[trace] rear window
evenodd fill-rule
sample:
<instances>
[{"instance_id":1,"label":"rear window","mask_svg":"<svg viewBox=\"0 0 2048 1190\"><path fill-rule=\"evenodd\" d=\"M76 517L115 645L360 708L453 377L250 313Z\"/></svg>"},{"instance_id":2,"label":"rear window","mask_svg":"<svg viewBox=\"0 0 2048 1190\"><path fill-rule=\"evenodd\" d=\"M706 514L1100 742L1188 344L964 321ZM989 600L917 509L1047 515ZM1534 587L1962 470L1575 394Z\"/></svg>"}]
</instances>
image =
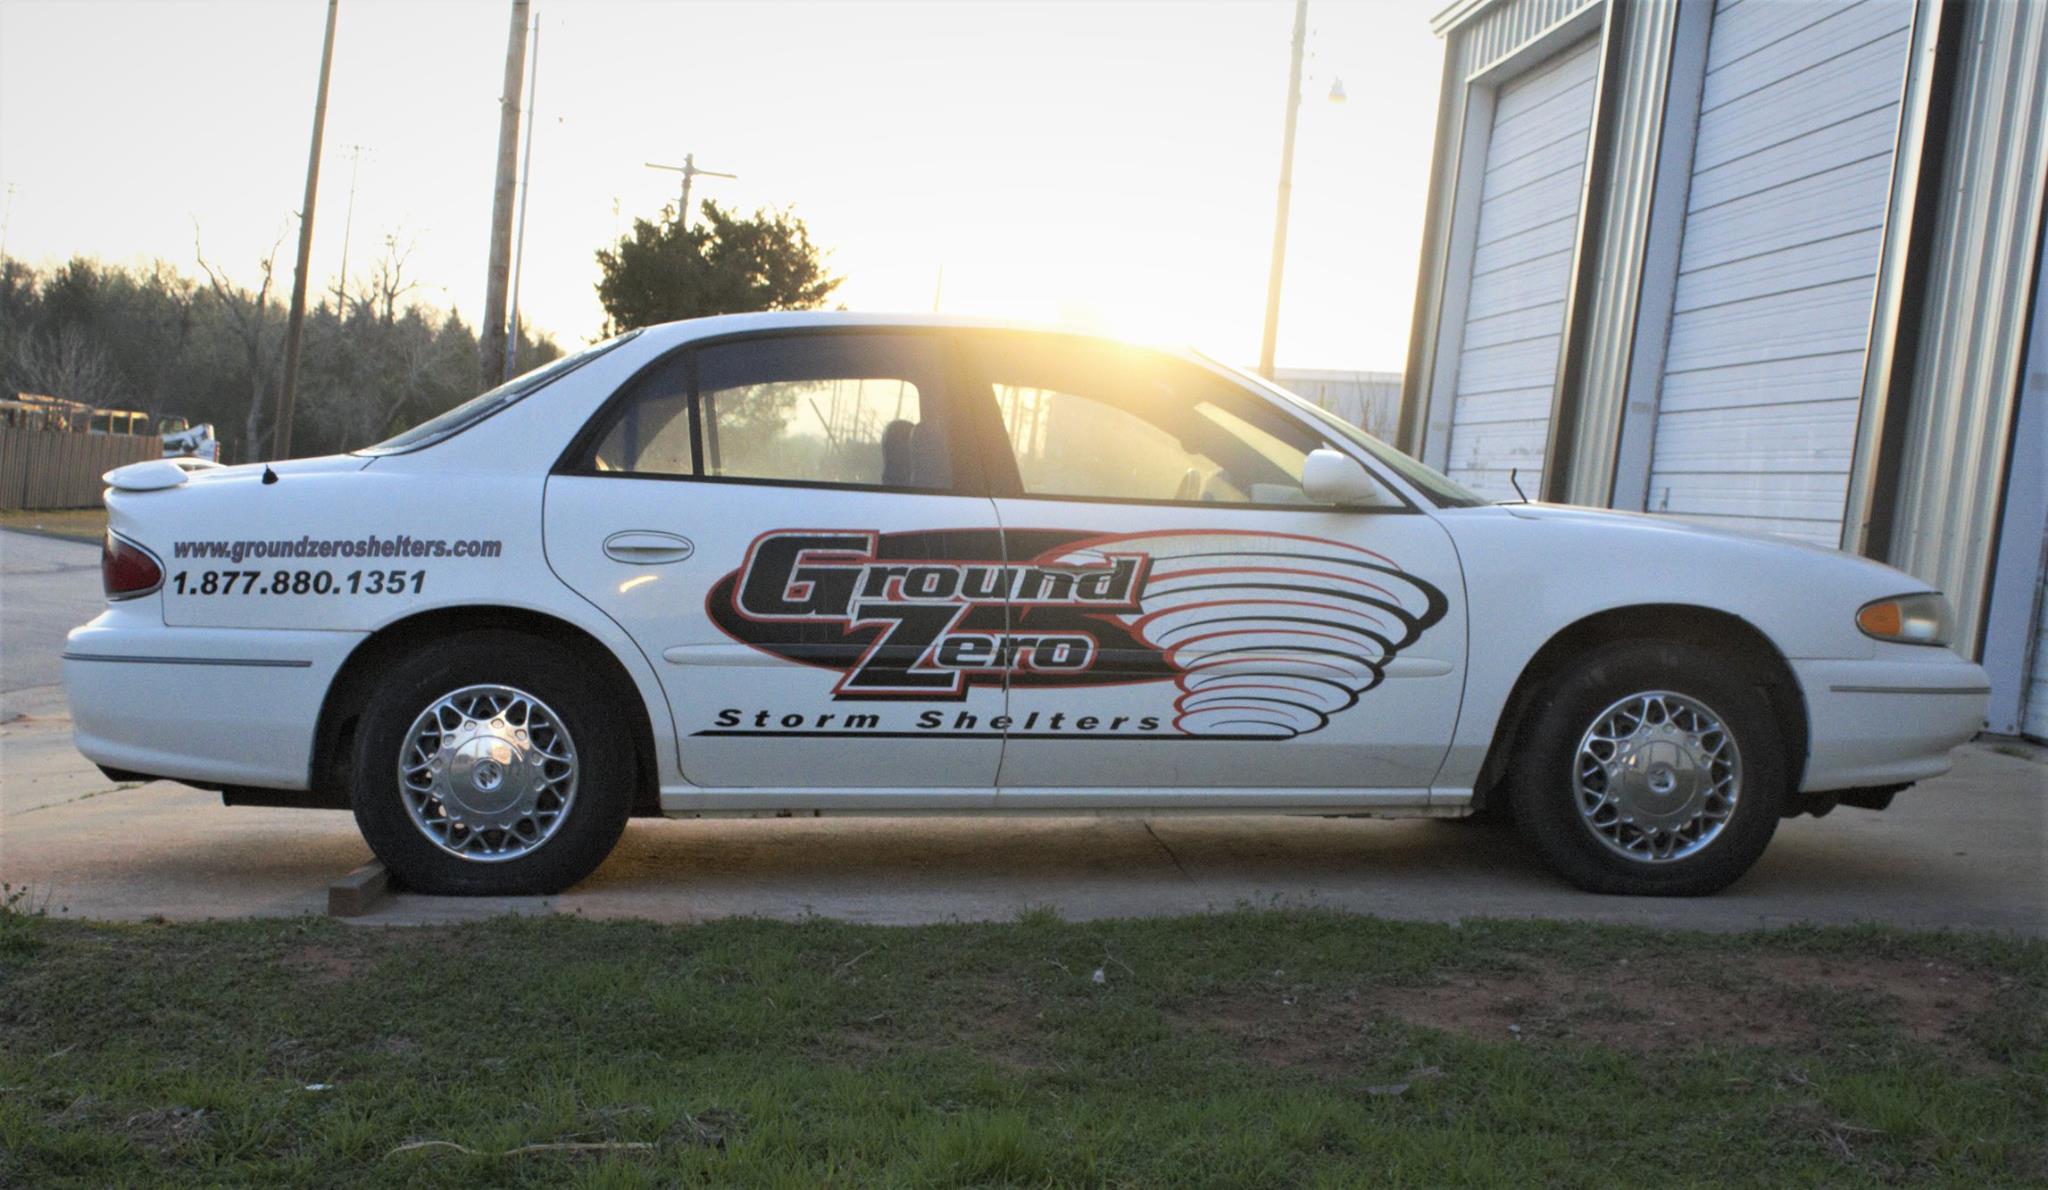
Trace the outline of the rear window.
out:
<instances>
[{"instance_id":1,"label":"rear window","mask_svg":"<svg viewBox=\"0 0 2048 1190\"><path fill-rule=\"evenodd\" d=\"M511 380L387 440L352 452L358 455L378 456L401 453L424 448L445 440L475 425L639 335L637 329L551 362Z\"/></svg>"}]
</instances>

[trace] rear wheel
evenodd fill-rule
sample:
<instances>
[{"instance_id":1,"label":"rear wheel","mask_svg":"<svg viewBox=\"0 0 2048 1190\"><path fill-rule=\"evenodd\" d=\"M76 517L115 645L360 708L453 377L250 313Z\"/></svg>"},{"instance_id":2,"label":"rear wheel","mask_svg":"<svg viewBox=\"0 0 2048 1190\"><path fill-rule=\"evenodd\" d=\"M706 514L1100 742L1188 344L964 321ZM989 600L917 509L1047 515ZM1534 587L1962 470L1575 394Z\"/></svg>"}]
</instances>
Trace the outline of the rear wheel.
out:
<instances>
[{"instance_id":1,"label":"rear wheel","mask_svg":"<svg viewBox=\"0 0 2048 1190\"><path fill-rule=\"evenodd\" d=\"M1767 698L1738 666L1691 646L1661 642L1624 642L1596 649L1554 680L1538 701L1524 735L1509 799L1516 821L1547 860L1569 880L1590 892L1698 896L1720 890L1746 872L1769 844L1789 793L1785 749Z\"/></svg>"},{"instance_id":2,"label":"rear wheel","mask_svg":"<svg viewBox=\"0 0 2048 1190\"><path fill-rule=\"evenodd\" d=\"M399 662L380 681L357 731L352 805L365 839L403 885L424 893L545 895L566 889L594 870L615 846L631 806L630 748L603 698L571 655L544 639L494 630L444 640Z\"/></svg>"}]
</instances>

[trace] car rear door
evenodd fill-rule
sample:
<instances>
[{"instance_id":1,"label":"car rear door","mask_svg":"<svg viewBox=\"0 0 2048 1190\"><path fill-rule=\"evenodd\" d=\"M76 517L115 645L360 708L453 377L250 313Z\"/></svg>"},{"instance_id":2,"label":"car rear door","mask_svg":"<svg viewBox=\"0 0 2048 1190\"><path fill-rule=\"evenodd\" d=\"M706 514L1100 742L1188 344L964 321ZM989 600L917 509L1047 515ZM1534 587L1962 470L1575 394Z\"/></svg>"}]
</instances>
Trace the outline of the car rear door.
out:
<instances>
[{"instance_id":1,"label":"car rear door","mask_svg":"<svg viewBox=\"0 0 2048 1190\"><path fill-rule=\"evenodd\" d=\"M1000 634L1005 611L999 599L975 605L960 590L975 561L999 564L1002 543L976 466L960 452L951 352L941 337L919 331L833 329L739 337L685 349L653 365L606 405L548 483L546 553L557 574L625 627L660 672L675 723L682 773L696 786L755 791L778 806L849 804L865 790L929 789L935 808L988 806L1002 746L1003 678L999 671L938 667L939 637L953 629ZM705 796L707 808L751 804L760 798Z\"/></svg>"},{"instance_id":2,"label":"car rear door","mask_svg":"<svg viewBox=\"0 0 2048 1190\"><path fill-rule=\"evenodd\" d=\"M1131 794L1096 795L1095 788L1149 789L1165 805L1186 788L1220 790L1213 801L1265 797L1294 804L1347 804L1358 790L1375 790L1404 805L1422 801L1453 735L1464 675L1466 632L1460 567L1449 536L1435 520L1383 482L1383 503L1367 510L1314 505L1300 487L1306 452L1327 445L1320 431L1235 379L1183 359L1076 337L994 331L970 339L985 460L1014 578L1009 649L1025 659L1012 670L999 804L1115 801ZM1301 791L1332 790L1327 802Z\"/></svg>"}]
</instances>

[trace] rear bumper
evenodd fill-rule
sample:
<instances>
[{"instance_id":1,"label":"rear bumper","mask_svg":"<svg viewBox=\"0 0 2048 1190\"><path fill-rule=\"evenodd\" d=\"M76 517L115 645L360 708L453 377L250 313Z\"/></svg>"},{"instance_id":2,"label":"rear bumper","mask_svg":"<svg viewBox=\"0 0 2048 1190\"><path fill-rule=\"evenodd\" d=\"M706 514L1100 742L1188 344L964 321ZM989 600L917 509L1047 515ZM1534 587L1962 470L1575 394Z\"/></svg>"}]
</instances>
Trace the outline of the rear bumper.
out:
<instances>
[{"instance_id":1,"label":"rear bumper","mask_svg":"<svg viewBox=\"0 0 2048 1190\"><path fill-rule=\"evenodd\" d=\"M1951 768L1950 751L1982 730L1988 705L1989 681L1983 669L1944 650L1918 648L1911 660L1797 661L1790 663L1805 695L1810 728L1808 761L1800 790L1817 792L1909 783L1937 776Z\"/></svg>"},{"instance_id":2,"label":"rear bumper","mask_svg":"<svg viewBox=\"0 0 2048 1190\"><path fill-rule=\"evenodd\" d=\"M364 633L169 628L118 607L69 634L62 667L79 752L105 767L201 783L291 789L308 789L313 738L321 705L341 664Z\"/></svg>"}]
</instances>

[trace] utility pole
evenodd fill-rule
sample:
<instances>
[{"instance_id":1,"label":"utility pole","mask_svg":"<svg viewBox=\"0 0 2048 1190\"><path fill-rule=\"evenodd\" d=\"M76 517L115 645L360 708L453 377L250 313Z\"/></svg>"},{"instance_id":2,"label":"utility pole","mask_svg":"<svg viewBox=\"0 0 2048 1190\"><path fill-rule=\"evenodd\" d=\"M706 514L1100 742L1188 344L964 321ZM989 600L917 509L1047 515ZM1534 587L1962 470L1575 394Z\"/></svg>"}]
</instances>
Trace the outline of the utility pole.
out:
<instances>
[{"instance_id":1,"label":"utility pole","mask_svg":"<svg viewBox=\"0 0 2048 1190\"><path fill-rule=\"evenodd\" d=\"M345 322L347 313L346 279L352 227L353 204L355 198L360 158L367 148L359 144L344 146L351 160L351 174L348 201L346 211L339 275L336 290L339 309L338 316Z\"/></svg>"},{"instance_id":2,"label":"utility pole","mask_svg":"<svg viewBox=\"0 0 2048 1190\"><path fill-rule=\"evenodd\" d=\"M479 348L482 384L485 389L494 388L504 380L504 352L506 309L520 123L520 104L524 72L529 0L513 0L501 102L501 117L486 293Z\"/></svg>"},{"instance_id":3,"label":"utility pole","mask_svg":"<svg viewBox=\"0 0 2048 1190\"><path fill-rule=\"evenodd\" d=\"M6 187L5 215L0 217L0 263L6 259L5 247L8 231L11 226L11 215L16 189L16 184L10 181Z\"/></svg>"},{"instance_id":4,"label":"utility pole","mask_svg":"<svg viewBox=\"0 0 2048 1190\"><path fill-rule=\"evenodd\" d=\"M538 14L532 24L532 59L527 90L527 107L524 156L519 192L516 240L516 253L511 285L510 308L504 353L503 374L508 377L515 375L517 347L520 335L519 312L520 281L523 273L524 245L527 207L530 191L533 146L537 131L535 112L537 101L537 78L540 43Z\"/></svg>"},{"instance_id":5,"label":"utility pole","mask_svg":"<svg viewBox=\"0 0 2048 1190\"><path fill-rule=\"evenodd\" d=\"M310 148L284 354L284 370L272 450L274 458L289 458L304 321L307 280L325 119L335 35L338 0L329 0Z\"/></svg>"},{"instance_id":6,"label":"utility pole","mask_svg":"<svg viewBox=\"0 0 2048 1190\"><path fill-rule=\"evenodd\" d=\"M1285 108L1283 146L1259 369L1260 376L1271 379L1274 372L1277 333L1291 198L1292 173L1306 27L1307 0L1297 0L1294 20L1289 78Z\"/></svg>"},{"instance_id":7,"label":"utility pole","mask_svg":"<svg viewBox=\"0 0 2048 1190\"><path fill-rule=\"evenodd\" d=\"M644 163L647 168L677 172L682 175L680 206L678 212L678 225L686 228L689 216L690 195L693 179L697 176L737 179L737 174L701 169L694 165L694 153L688 153L685 158L685 164L679 166L649 162Z\"/></svg>"}]
</instances>

